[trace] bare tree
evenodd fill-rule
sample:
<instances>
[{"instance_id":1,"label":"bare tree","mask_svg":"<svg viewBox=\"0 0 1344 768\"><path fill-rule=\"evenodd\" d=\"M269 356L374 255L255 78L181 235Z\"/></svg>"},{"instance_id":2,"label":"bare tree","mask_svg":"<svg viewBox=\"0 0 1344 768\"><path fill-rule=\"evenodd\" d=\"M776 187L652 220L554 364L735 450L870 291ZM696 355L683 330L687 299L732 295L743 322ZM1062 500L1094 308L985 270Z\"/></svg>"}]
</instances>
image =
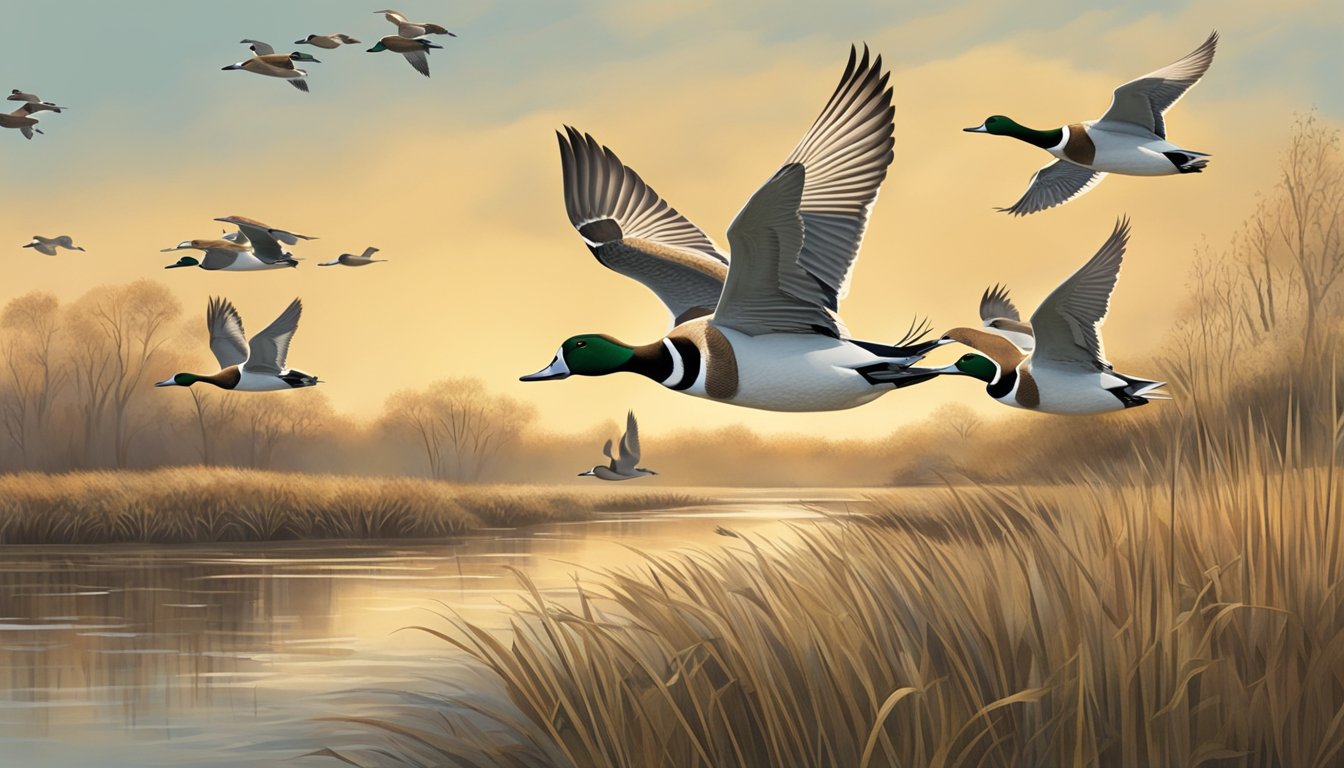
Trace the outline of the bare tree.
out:
<instances>
[{"instance_id":1,"label":"bare tree","mask_svg":"<svg viewBox=\"0 0 1344 768\"><path fill-rule=\"evenodd\" d=\"M479 481L503 450L517 439L533 414L530 406L508 397L489 394L481 382L475 379L458 378L435 382L423 391L402 391L389 398L384 420L387 424L412 434L424 449L432 476L437 479L470 482Z\"/></svg>"},{"instance_id":2,"label":"bare tree","mask_svg":"<svg viewBox=\"0 0 1344 768\"><path fill-rule=\"evenodd\" d=\"M983 424L983 418L968 406L957 402L943 404L929 416L933 421L963 441L969 441L979 430Z\"/></svg>"},{"instance_id":3,"label":"bare tree","mask_svg":"<svg viewBox=\"0 0 1344 768\"><path fill-rule=\"evenodd\" d=\"M0 317L0 324L7 332L3 347L6 372L10 380L11 389L4 406L6 432L19 449L27 467L30 452L41 455L43 438L49 430L53 406L68 380L68 371L59 358L57 347L59 332L59 303L52 294L34 292L16 298L7 305Z\"/></svg>"},{"instance_id":4,"label":"bare tree","mask_svg":"<svg viewBox=\"0 0 1344 768\"><path fill-rule=\"evenodd\" d=\"M1312 361L1319 346L1319 317L1332 289L1344 271L1344 166L1339 155L1339 130L1323 123L1314 112L1298 119L1285 153L1279 186L1282 198L1276 230L1291 255L1302 290L1304 305L1303 330L1303 361Z\"/></svg>"},{"instance_id":5,"label":"bare tree","mask_svg":"<svg viewBox=\"0 0 1344 768\"><path fill-rule=\"evenodd\" d=\"M317 392L242 395L238 396L234 419L247 428L248 465L255 468L269 468L274 465L275 451L284 440L301 438L313 432L332 417L333 411L325 395Z\"/></svg>"},{"instance_id":6,"label":"bare tree","mask_svg":"<svg viewBox=\"0 0 1344 768\"><path fill-rule=\"evenodd\" d=\"M90 442L104 415L111 415L115 467L126 467L131 441L150 422L133 418L132 405L143 390L147 372L158 362L163 347L170 338L171 324L181 312L180 304L163 285L142 279L128 285L97 288L71 307L81 319L80 335L92 336L78 344L81 370L75 376L86 398L86 441Z\"/></svg>"},{"instance_id":7,"label":"bare tree","mask_svg":"<svg viewBox=\"0 0 1344 768\"><path fill-rule=\"evenodd\" d=\"M221 391L210 392L203 386L194 386L189 389L194 408L195 422L200 437L202 465L211 466L218 462L218 447L221 437L231 429L238 410L238 397L232 393Z\"/></svg>"}]
</instances>

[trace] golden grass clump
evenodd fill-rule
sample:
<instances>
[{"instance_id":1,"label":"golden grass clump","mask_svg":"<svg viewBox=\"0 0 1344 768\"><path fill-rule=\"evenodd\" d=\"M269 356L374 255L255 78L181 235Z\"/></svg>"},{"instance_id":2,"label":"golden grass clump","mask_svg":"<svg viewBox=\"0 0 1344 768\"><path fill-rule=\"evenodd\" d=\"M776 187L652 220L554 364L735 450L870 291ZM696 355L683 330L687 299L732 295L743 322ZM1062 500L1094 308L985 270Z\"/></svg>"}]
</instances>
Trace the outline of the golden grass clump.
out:
<instances>
[{"instance_id":1,"label":"golden grass clump","mask_svg":"<svg viewBox=\"0 0 1344 768\"><path fill-rule=\"evenodd\" d=\"M88 472L52 475L34 473L0 476L0 544L194 543L310 539L361 539L439 537L459 534L476 528L514 526L559 520L584 519L596 511L657 509L703 502L681 493L614 491L606 494L521 486L465 486L417 479L294 474L235 469L189 467L140 472Z\"/></svg>"},{"instance_id":2,"label":"golden grass clump","mask_svg":"<svg viewBox=\"0 0 1344 768\"><path fill-rule=\"evenodd\" d=\"M780 545L741 536L722 551L649 556L638 572L608 574L569 602L554 602L523 578L531 596L514 617L511 641L459 619L441 637L474 657L501 680L512 706L494 706L495 730L445 712L436 726L412 727L403 719L364 721L384 728L403 764L666 768L746 766L1275 766L1322 768L1344 764L1344 573L1341 569L1340 494L1334 463L1310 466L1251 427L1238 437L1195 446L1189 464L1118 471L1111 479L1048 489L948 489L942 504L919 504L899 490L871 498L878 513L870 522L831 522L801 529L799 542Z\"/></svg>"}]
</instances>

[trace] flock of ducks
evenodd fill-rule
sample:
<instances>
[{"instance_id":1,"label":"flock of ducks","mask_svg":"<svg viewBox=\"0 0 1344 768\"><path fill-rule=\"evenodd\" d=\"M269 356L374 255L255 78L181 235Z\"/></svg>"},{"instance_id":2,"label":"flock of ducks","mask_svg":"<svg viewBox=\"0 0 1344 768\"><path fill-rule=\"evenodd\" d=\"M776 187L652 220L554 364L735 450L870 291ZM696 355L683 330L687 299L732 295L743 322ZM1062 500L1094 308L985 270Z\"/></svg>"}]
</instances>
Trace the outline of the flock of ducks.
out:
<instances>
[{"instance_id":1,"label":"flock of ducks","mask_svg":"<svg viewBox=\"0 0 1344 768\"><path fill-rule=\"evenodd\" d=\"M428 57L430 50L444 47L427 39L425 35L457 35L436 23L410 21L400 11L385 9L374 11L398 28L397 34L383 37L366 52L373 53L388 51L401 54L414 69L426 77L430 76ZM299 51L277 53L271 44L251 39L243 39L240 44L247 44L254 55L249 59L222 67L224 71L241 70L260 75L284 79L297 89L308 93L307 71L298 67L297 63L322 63L319 59L305 52ZM310 34L300 40L295 41L294 45L308 45L331 51L342 46L360 44L360 40L343 33L324 34Z\"/></svg>"},{"instance_id":2,"label":"flock of ducks","mask_svg":"<svg viewBox=\"0 0 1344 768\"><path fill-rule=\"evenodd\" d=\"M558 134L565 206L572 225L600 264L645 285L669 310L669 330L661 339L634 345L600 332L566 338L547 367L520 380L541 381L626 372L639 374L679 393L755 409L802 412L848 409L867 403L891 391L950 375L978 379L992 399L1013 407L1055 414L1094 414L1121 410L1165 398L1161 382L1116 372L1106 358L1100 333L1129 240L1130 224L1123 216L1097 252L1047 296L1024 323L1005 286L997 285L981 294L979 326L957 326L929 341L927 324L916 324L894 345L855 338L839 315L874 202L894 157L892 89L880 56L871 59L866 45L861 54L853 47L838 86L807 133L774 174L747 200L726 231L730 254L662 198L611 150L571 126ZM1209 156L1168 142L1164 114L1208 71L1218 40L1216 33L1178 62L1120 86L1102 118L1041 131L996 114L965 131L1010 136L1045 150L1057 159L1036 173L1022 198L1003 211L1019 217L1060 205L1088 191L1108 173L1147 176L1201 173ZM207 313L209 344L221 370L210 374L181 372L156 385L189 387L200 382L235 391L273 391L315 386L319 378L286 365L303 306L297 298L268 326L248 340L237 309L225 298L210 298ZM235 215L215 219L232 227L218 238L185 240L164 252L197 251L166 268L193 267L214 271L250 271L294 268L300 261L286 247L314 238ZM454 35L437 24L410 21L397 10L379 10L398 30L368 50L400 53L427 76L428 35ZM602 451L609 461L580 474L606 480L625 480L657 474L640 466L638 422L631 411L616 454L609 439ZM306 92L306 72L295 63L318 61L306 52L277 53L267 43L245 39L255 56L227 67L282 78ZM16 89L9 98L25 105L0 119L0 126L18 128L31 138L37 112L62 108ZM971 349L952 364L934 369L915 365L935 348L955 342ZM361 42L346 34L310 35L294 43L328 50ZM36 237L25 246L51 256L59 248L82 250L66 236ZM360 255L345 253L319 266L369 266L379 249L370 246Z\"/></svg>"},{"instance_id":3,"label":"flock of ducks","mask_svg":"<svg viewBox=\"0 0 1344 768\"><path fill-rule=\"evenodd\" d=\"M1168 398L1161 382L1117 372L1106 358L1101 333L1129 239L1129 220L1122 217L1100 249L1043 300L1025 323L1004 286L996 285L981 295L979 327L953 327L933 341L921 341L928 328L916 327L895 345L855 339L839 316L872 206L894 156L892 91L879 56L871 60L866 45L861 56L853 47L841 81L808 132L778 170L747 201L727 229L730 255L661 197L611 150L570 126L558 134L566 209L572 224L599 263L642 284L663 302L670 315L670 331L654 342L633 345L601 332L572 336L562 343L548 366L520 380L541 381L627 372L642 375L674 391L739 406L778 411L827 411L857 407L894 390L949 375L968 376L983 382L990 398L1009 406L1051 414L1082 415L1117 411ZM1216 31L1185 58L1116 88L1110 109L1099 119L1040 132L998 114L965 131L1010 136L1045 150L1057 159L1036 173L1022 199L1002 211L1020 217L1060 205L1088 191L1108 173L1147 176L1199 173L1207 166L1207 153L1184 149L1167 140L1165 113L1200 80L1212 62L1218 40ZM637 424L630 413L619 459L605 446L610 463L582 474L606 480L626 480L652 473L634 468L639 456ZM950 365L928 369L914 365L935 348L955 342L971 349Z\"/></svg>"}]
</instances>

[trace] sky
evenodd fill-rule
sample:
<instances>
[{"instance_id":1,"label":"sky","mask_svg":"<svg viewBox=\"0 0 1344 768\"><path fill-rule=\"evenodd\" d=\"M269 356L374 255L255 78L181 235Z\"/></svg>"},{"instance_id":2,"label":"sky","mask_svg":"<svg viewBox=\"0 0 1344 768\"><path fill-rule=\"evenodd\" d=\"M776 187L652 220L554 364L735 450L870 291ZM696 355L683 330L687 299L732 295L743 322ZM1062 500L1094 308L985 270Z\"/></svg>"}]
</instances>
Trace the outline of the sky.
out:
<instances>
[{"instance_id":1,"label":"sky","mask_svg":"<svg viewBox=\"0 0 1344 768\"><path fill-rule=\"evenodd\" d=\"M288 362L320 376L336 408L372 417L390 392L451 376L477 376L498 392L533 403L547 428L578 431L636 410L646 431L743 424L764 432L854 437L882 436L952 400L1000 413L975 381L955 377L905 389L848 412L782 415L696 400L634 375L522 384L516 377L547 365L562 339L580 332L605 332L631 343L650 343L666 333L666 311L643 287L598 265L568 224L563 205L555 131L568 123L592 133L726 250L726 226L758 185L771 176L814 120L842 73L851 43L868 43L891 68L896 112L895 159L877 202L842 316L857 338L896 340L914 315L928 316L938 330L977 322L976 303L986 285L1005 281L1025 314L1102 244L1118 216L1132 217L1132 242L1104 332L1109 357L1123 371L1160 380L1163 371L1125 368L1126 359L1143 359L1177 311L1197 249L1223 247L1274 181L1278 157L1295 115L1314 108L1327 120L1343 124L1344 3L1035 2L1029 10L981 0L955 3L470 0L401 2L405 14L458 32L429 57L433 78L422 78L398 55L364 50L392 29L369 4L340 0L181 2L47 0L5 9L0 88L28 90L71 108L62 115L40 114L46 134L27 142L14 130L0 131L0 303L37 289L71 300L96 285L150 278L167 284L193 318L212 294L232 298L250 330L261 329L296 295L306 307ZM995 113L1041 129L1101 116L1115 86L1185 55L1216 28L1223 39L1207 77L1167 117L1175 143L1214 155L1205 174L1156 178L1112 177L1071 204L1022 219L992 211L1015 201L1047 155L1010 139L961 132ZM237 213L320 238L292 249L306 261L298 270L237 274L161 269L177 255L158 252L185 239L219 235L214 217ZM308 33L350 33L367 44L313 52L307 95L278 80L219 68L250 56L238 39L261 39L283 51ZM89 251L47 258L19 247L34 234L70 234ZM353 271L314 264L374 244L391 262Z\"/></svg>"}]
</instances>

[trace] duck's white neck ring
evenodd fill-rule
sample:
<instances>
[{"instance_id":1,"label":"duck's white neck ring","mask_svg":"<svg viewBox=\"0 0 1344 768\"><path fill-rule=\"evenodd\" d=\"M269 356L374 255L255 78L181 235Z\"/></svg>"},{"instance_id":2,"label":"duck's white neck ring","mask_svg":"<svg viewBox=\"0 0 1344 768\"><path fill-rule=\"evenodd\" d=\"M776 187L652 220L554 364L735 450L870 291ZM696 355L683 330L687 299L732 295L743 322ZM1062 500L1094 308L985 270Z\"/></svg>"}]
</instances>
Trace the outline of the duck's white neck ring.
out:
<instances>
[{"instance_id":1,"label":"duck's white neck ring","mask_svg":"<svg viewBox=\"0 0 1344 768\"><path fill-rule=\"evenodd\" d=\"M1069 141L1070 137L1070 127L1066 125L1061 128L1061 138L1060 142L1049 150L1052 152L1062 152Z\"/></svg>"},{"instance_id":2,"label":"duck's white neck ring","mask_svg":"<svg viewBox=\"0 0 1344 768\"><path fill-rule=\"evenodd\" d=\"M682 382L685 372L685 366L681 355L673 343L666 337L662 339L662 343L671 357L672 363L672 370L669 376L661 382L665 386L671 388Z\"/></svg>"}]
</instances>

